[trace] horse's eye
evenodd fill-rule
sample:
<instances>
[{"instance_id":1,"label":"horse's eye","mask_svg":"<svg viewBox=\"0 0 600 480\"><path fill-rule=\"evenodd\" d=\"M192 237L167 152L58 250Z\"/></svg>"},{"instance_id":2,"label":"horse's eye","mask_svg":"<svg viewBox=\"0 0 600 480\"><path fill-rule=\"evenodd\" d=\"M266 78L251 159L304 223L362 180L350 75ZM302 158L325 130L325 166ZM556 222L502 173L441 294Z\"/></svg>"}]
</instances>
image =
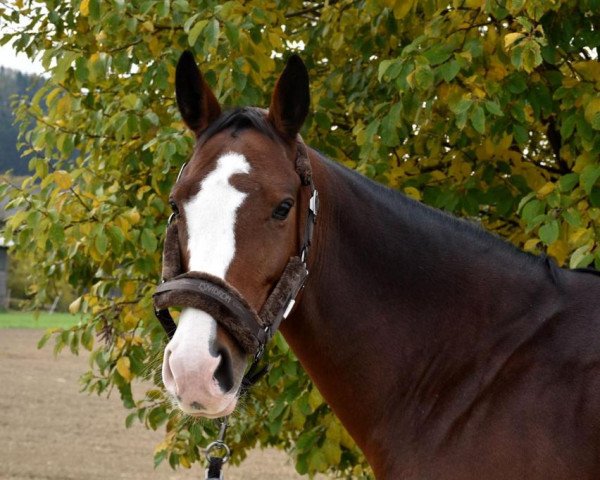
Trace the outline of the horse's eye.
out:
<instances>
[{"instance_id":1,"label":"horse's eye","mask_svg":"<svg viewBox=\"0 0 600 480\"><path fill-rule=\"evenodd\" d=\"M289 199L286 199L279 204L274 210L272 214L272 217L278 220L284 220L287 216L293 205L293 200Z\"/></svg>"},{"instance_id":2,"label":"horse's eye","mask_svg":"<svg viewBox=\"0 0 600 480\"><path fill-rule=\"evenodd\" d=\"M179 214L179 210L177 205L174 200L170 200L169 203L171 207L172 211L175 215L177 215Z\"/></svg>"}]
</instances>

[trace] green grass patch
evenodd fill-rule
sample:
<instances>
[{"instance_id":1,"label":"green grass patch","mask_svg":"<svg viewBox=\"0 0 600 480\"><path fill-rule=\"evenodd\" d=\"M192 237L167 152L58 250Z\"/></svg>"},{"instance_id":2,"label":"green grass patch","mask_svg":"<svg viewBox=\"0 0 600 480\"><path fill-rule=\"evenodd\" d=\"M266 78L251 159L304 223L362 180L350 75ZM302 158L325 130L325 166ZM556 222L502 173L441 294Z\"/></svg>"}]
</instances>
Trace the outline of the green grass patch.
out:
<instances>
[{"instance_id":1,"label":"green grass patch","mask_svg":"<svg viewBox=\"0 0 600 480\"><path fill-rule=\"evenodd\" d=\"M36 317L33 312L6 312L0 314L0 329L9 328L26 328L37 329L60 328L69 328L77 324L80 317L64 313L41 313Z\"/></svg>"}]
</instances>

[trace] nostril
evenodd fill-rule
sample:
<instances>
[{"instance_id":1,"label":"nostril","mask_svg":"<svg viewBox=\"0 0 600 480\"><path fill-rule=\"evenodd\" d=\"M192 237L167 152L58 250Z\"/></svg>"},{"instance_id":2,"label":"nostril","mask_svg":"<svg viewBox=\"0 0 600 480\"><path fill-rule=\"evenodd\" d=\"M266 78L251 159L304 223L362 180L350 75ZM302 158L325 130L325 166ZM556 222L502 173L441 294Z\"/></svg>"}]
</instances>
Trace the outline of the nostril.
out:
<instances>
[{"instance_id":1,"label":"nostril","mask_svg":"<svg viewBox=\"0 0 600 480\"><path fill-rule=\"evenodd\" d=\"M234 387L232 365L231 358L229 352L225 349L221 349L217 352L220 357L220 362L213 376L219 385L219 386L224 393L228 392Z\"/></svg>"},{"instance_id":2,"label":"nostril","mask_svg":"<svg viewBox=\"0 0 600 480\"><path fill-rule=\"evenodd\" d=\"M166 349L165 353L165 357L163 363L163 367L162 372L163 382L168 391L170 391L176 395L179 394L173 372L172 372L170 364L171 351Z\"/></svg>"}]
</instances>

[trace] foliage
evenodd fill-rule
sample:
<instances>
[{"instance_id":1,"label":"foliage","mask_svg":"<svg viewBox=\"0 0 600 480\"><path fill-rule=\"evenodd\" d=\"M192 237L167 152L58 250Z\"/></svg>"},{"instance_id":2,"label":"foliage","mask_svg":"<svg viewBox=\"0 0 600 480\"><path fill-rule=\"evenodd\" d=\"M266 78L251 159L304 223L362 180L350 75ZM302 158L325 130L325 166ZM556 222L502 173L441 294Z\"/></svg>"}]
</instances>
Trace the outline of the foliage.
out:
<instances>
[{"instance_id":1,"label":"foliage","mask_svg":"<svg viewBox=\"0 0 600 480\"><path fill-rule=\"evenodd\" d=\"M30 256L22 256L14 255L13 251L9 250L8 261L9 266L8 273L8 288L10 292L10 304L9 308L17 310L26 309L27 305L30 303L35 291L30 288L30 278L33 271L35 271L35 259ZM66 312L69 306L78 295L74 287L69 284L66 278L60 278L53 282L49 285L46 297L46 304L44 305L38 303L37 307L41 310L48 310L52 304L56 310L62 312ZM8 178L6 177L0 177L0 181ZM14 179L7 181L14 182Z\"/></svg>"},{"instance_id":2,"label":"foliage","mask_svg":"<svg viewBox=\"0 0 600 480\"><path fill-rule=\"evenodd\" d=\"M434 206L475 219L529 251L544 252L573 267L600 264L598 220L600 215L600 66L593 56L599 42L600 0L406 0L332 0L326 3L285 0L206 2L196 5L184 0L47 2L27 4L15 0L14 5L0 7L0 18L26 25L13 36L16 47L32 56L38 53L52 76L30 101L17 110L30 149L32 178L24 182L22 191L9 190L13 205L29 207L13 216L5 233L16 242L19 255L33 255L39 267L35 272L36 302L43 302L53 281L66 274L81 294L70 309L87 315L88 323L57 335L56 345L90 349L93 371L84 376L86 390L102 393L117 385L126 407L134 409L126 423L139 419L153 429L166 423L166 439L157 447L155 459L189 467L216 429L212 423L189 423L165 402L156 366L165 338L152 314L150 296L160 269L160 244L168 214L167 195L179 167L189 154L193 142L179 122L173 100L174 65L182 49L192 48L217 96L225 105L268 105L268 96L285 54L300 49L311 74L313 111L303 133L308 143L360 172ZM238 413L231 436L237 462L256 444L281 446L295 453L299 473L333 470L356 479L369 474L363 460L279 335L270 349L271 372ZM136 377L156 384L143 398L133 398L130 383ZM39 193L26 193L39 180Z\"/></svg>"}]
</instances>

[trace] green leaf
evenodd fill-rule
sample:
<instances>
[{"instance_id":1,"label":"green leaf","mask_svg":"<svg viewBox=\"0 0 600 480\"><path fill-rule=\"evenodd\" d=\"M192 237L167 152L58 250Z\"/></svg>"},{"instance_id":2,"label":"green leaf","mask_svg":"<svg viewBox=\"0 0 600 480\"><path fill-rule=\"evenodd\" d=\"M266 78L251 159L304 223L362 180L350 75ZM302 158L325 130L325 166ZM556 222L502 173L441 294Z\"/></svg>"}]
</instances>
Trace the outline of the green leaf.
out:
<instances>
[{"instance_id":1,"label":"green leaf","mask_svg":"<svg viewBox=\"0 0 600 480\"><path fill-rule=\"evenodd\" d=\"M202 32L208 23L208 20L200 20L193 26L189 32L188 37L188 43L190 46L194 46L199 36Z\"/></svg>"},{"instance_id":2,"label":"green leaf","mask_svg":"<svg viewBox=\"0 0 600 480\"><path fill-rule=\"evenodd\" d=\"M573 190L574 187L578 184L579 180L579 174L575 173L569 173L564 175L560 178L558 182L560 191L563 193L567 193Z\"/></svg>"},{"instance_id":3,"label":"green leaf","mask_svg":"<svg viewBox=\"0 0 600 480\"><path fill-rule=\"evenodd\" d=\"M106 253L108 246L108 240L106 235L102 229L98 229L100 230L97 230L95 238L94 243L98 251L102 256Z\"/></svg>"},{"instance_id":4,"label":"green leaf","mask_svg":"<svg viewBox=\"0 0 600 480\"><path fill-rule=\"evenodd\" d=\"M569 266L571 269L578 268L584 268L590 265L594 259L594 255L590 251L590 245L585 245L575 250L571 256Z\"/></svg>"},{"instance_id":5,"label":"green leaf","mask_svg":"<svg viewBox=\"0 0 600 480\"><path fill-rule=\"evenodd\" d=\"M574 131L576 123L577 115L571 114L564 119L560 127L561 140L565 141L570 138Z\"/></svg>"},{"instance_id":6,"label":"green leaf","mask_svg":"<svg viewBox=\"0 0 600 480\"><path fill-rule=\"evenodd\" d=\"M587 165L581 172L579 177L580 183L587 195L591 194L592 189L600 177L600 165Z\"/></svg>"},{"instance_id":7,"label":"green leaf","mask_svg":"<svg viewBox=\"0 0 600 480\"><path fill-rule=\"evenodd\" d=\"M539 230L539 236L542 241L547 245L554 243L558 238L560 232L560 228L559 224L557 220L553 220L543 225Z\"/></svg>"},{"instance_id":8,"label":"green leaf","mask_svg":"<svg viewBox=\"0 0 600 480\"><path fill-rule=\"evenodd\" d=\"M495 101L487 100L489 101L485 101L485 106L489 113L490 113L497 116L503 116L504 114L499 104Z\"/></svg>"},{"instance_id":9,"label":"green leaf","mask_svg":"<svg viewBox=\"0 0 600 480\"><path fill-rule=\"evenodd\" d=\"M238 48L239 44L239 27L231 22L225 21L224 23L225 29L224 27L226 37L228 40L232 48Z\"/></svg>"},{"instance_id":10,"label":"green leaf","mask_svg":"<svg viewBox=\"0 0 600 480\"><path fill-rule=\"evenodd\" d=\"M432 87L434 79L434 75L433 72L429 66L424 65L416 68L414 76L416 85L422 90L426 90Z\"/></svg>"},{"instance_id":11,"label":"green leaf","mask_svg":"<svg viewBox=\"0 0 600 480\"><path fill-rule=\"evenodd\" d=\"M473 126L478 133L483 134L485 133L485 114L482 107L480 105L476 105L472 110L470 115L470 119Z\"/></svg>"},{"instance_id":12,"label":"green leaf","mask_svg":"<svg viewBox=\"0 0 600 480\"><path fill-rule=\"evenodd\" d=\"M56 244L61 244L64 242L65 236L63 227L59 224L52 224L49 231L49 238Z\"/></svg>"},{"instance_id":13,"label":"green leaf","mask_svg":"<svg viewBox=\"0 0 600 480\"><path fill-rule=\"evenodd\" d=\"M54 333L56 333L57 329L52 328L54 329L48 329L43 335L40 339L37 344L37 349L42 349Z\"/></svg>"},{"instance_id":14,"label":"green leaf","mask_svg":"<svg viewBox=\"0 0 600 480\"><path fill-rule=\"evenodd\" d=\"M533 219L543 214L545 210L544 204L540 200L534 199L524 205L522 209L521 216L526 223L532 223Z\"/></svg>"},{"instance_id":15,"label":"green leaf","mask_svg":"<svg viewBox=\"0 0 600 480\"><path fill-rule=\"evenodd\" d=\"M473 105L473 101L470 98L464 97L458 99L454 102L449 102L449 106L451 110L457 115L463 113L467 112L467 110Z\"/></svg>"},{"instance_id":16,"label":"green leaf","mask_svg":"<svg viewBox=\"0 0 600 480\"><path fill-rule=\"evenodd\" d=\"M216 48L218 42L219 34L219 23L217 19L213 19L208 22L205 33L205 37L208 44L214 48Z\"/></svg>"},{"instance_id":17,"label":"green leaf","mask_svg":"<svg viewBox=\"0 0 600 480\"><path fill-rule=\"evenodd\" d=\"M157 250L158 244L157 238L151 230L146 228L142 230L140 241L141 239L141 244L145 251L153 253Z\"/></svg>"},{"instance_id":18,"label":"green leaf","mask_svg":"<svg viewBox=\"0 0 600 480\"><path fill-rule=\"evenodd\" d=\"M384 60L380 62L378 69L378 81L382 82L381 81L386 72L390 66L391 65L396 61L394 60Z\"/></svg>"},{"instance_id":19,"label":"green leaf","mask_svg":"<svg viewBox=\"0 0 600 480\"><path fill-rule=\"evenodd\" d=\"M429 62L433 66L438 65L443 63L452 56L453 48L452 46L445 44L439 44L424 52L424 56Z\"/></svg>"},{"instance_id":20,"label":"green leaf","mask_svg":"<svg viewBox=\"0 0 600 480\"><path fill-rule=\"evenodd\" d=\"M450 83L456 76L460 70L460 66L459 62L454 59L450 61L443 64L439 66L437 70L440 74L443 79L446 83Z\"/></svg>"},{"instance_id":21,"label":"green leaf","mask_svg":"<svg viewBox=\"0 0 600 480\"><path fill-rule=\"evenodd\" d=\"M582 223L582 218L580 212L574 208L570 208L562 212L563 218L572 226L576 228L581 227Z\"/></svg>"}]
</instances>

